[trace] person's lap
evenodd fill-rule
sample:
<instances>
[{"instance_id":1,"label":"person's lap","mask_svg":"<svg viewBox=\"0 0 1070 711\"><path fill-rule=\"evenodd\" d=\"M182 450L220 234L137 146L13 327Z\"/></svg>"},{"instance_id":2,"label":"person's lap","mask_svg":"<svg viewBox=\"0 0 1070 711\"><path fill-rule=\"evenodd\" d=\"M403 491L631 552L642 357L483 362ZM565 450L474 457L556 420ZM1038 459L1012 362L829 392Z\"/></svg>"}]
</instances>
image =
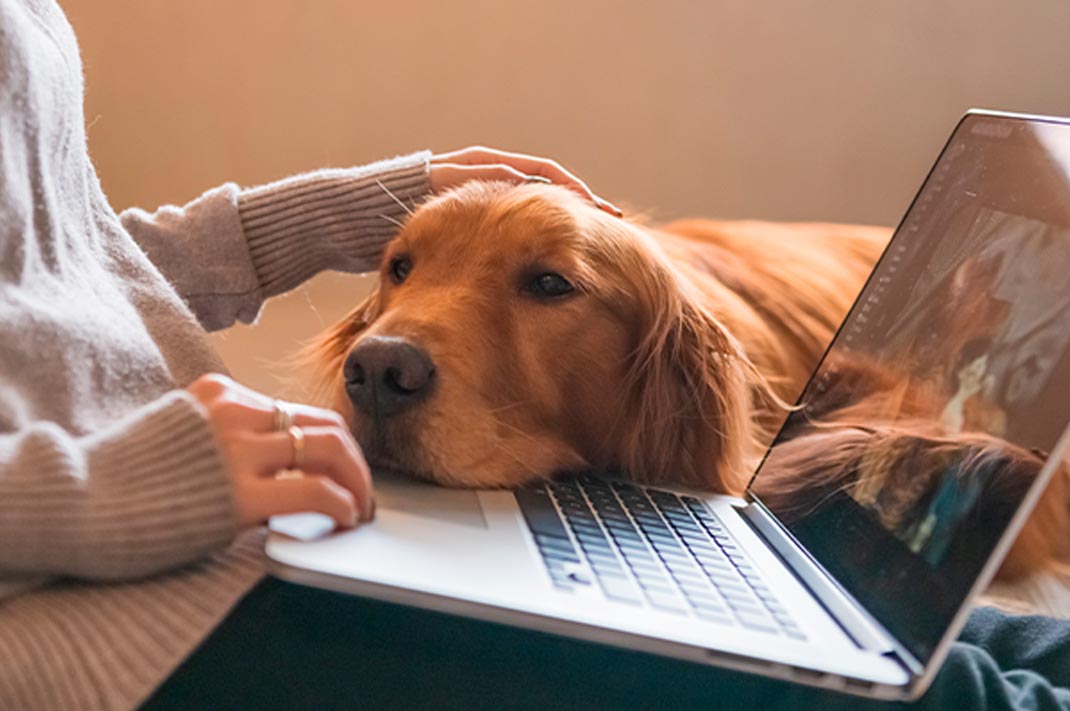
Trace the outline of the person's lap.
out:
<instances>
[{"instance_id":1,"label":"person's lap","mask_svg":"<svg viewBox=\"0 0 1070 711\"><path fill-rule=\"evenodd\" d=\"M896 705L872 702L772 680L644 654L293 585L269 578L253 589L220 626L146 704L147 709L230 708L267 709L330 708L678 708L891 708ZM1036 618L1014 618L984 608L976 611L920 707L930 708L1011 708L1028 699L1038 708L1070 707L1070 692L1053 687L1070 687L1070 622Z\"/></svg>"}]
</instances>

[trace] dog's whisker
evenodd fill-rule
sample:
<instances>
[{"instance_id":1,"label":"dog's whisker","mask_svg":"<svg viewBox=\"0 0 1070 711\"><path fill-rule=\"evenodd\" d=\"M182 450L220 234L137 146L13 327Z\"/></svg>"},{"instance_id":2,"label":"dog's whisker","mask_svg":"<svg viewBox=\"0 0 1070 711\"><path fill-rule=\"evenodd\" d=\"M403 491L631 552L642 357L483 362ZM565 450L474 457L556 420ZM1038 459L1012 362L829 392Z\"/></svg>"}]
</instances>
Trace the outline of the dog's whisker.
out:
<instances>
[{"instance_id":1,"label":"dog's whisker","mask_svg":"<svg viewBox=\"0 0 1070 711\"><path fill-rule=\"evenodd\" d=\"M496 423L521 436L543 449L550 449L545 443L538 441L535 437L524 431L498 418L494 418Z\"/></svg>"},{"instance_id":2,"label":"dog's whisker","mask_svg":"<svg viewBox=\"0 0 1070 711\"><path fill-rule=\"evenodd\" d=\"M377 185L409 215L413 214L413 210L411 209L381 182L380 180L376 179L375 181Z\"/></svg>"},{"instance_id":3,"label":"dog's whisker","mask_svg":"<svg viewBox=\"0 0 1070 711\"><path fill-rule=\"evenodd\" d=\"M496 414L507 410L531 404L534 402L530 400L526 400L524 401L516 401L497 408L493 408L488 411L492 414Z\"/></svg>"},{"instance_id":4,"label":"dog's whisker","mask_svg":"<svg viewBox=\"0 0 1070 711\"><path fill-rule=\"evenodd\" d=\"M495 444L499 450L507 455L525 469L531 474L537 477L541 477L540 473L532 466L523 460L514 452L503 444L499 442Z\"/></svg>"},{"instance_id":5,"label":"dog's whisker","mask_svg":"<svg viewBox=\"0 0 1070 711\"><path fill-rule=\"evenodd\" d=\"M404 227L403 223L392 217L384 214L380 214L379 217L397 226L399 229Z\"/></svg>"}]
</instances>

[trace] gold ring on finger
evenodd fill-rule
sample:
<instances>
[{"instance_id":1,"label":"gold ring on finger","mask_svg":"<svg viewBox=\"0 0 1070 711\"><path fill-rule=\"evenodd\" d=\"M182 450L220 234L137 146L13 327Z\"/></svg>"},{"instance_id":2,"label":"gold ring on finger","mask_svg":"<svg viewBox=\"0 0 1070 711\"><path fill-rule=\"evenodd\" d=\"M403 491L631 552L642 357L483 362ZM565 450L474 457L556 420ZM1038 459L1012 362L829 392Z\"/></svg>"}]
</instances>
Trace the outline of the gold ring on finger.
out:
<instances>
[{"instance_id":1,"label":"gold ring on finger","mask_svg":"<svg viewBox=\"0 0 1070 711\"><path fill-rule=\"evenodd\" d=\"M275 399L273 405L274 431L286 431L294 425L295 415L291 404L283 400Z\"/></svg>"},{"instance_id":2,"label":"gold ring on finger","mask_svg":"<svg viewBox=\"0 0 1070 711\"><path fill-rule=\"evenodd\" d=\"M298 470L302 468L304 460L305 436L303 429L295 425L291 425L286 431L289 436L292 447L292 455L290 464L288 468L292 470Z\"/></svg>"}]
</instances>

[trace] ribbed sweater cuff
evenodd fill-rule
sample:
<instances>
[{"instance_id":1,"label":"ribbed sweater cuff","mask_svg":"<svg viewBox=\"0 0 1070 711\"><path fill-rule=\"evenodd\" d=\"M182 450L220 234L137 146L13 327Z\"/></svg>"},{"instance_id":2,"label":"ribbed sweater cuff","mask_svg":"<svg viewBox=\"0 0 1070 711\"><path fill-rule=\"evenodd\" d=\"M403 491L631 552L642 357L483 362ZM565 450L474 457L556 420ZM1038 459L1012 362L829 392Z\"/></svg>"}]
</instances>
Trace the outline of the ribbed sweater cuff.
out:
<instances>
[{"instance_id":1,"label":"ribbed sweater cuff","mask_svg":"<svg viewBox=\"0 0 1070 711\"><path fill-rule=\"evenodd\" d=\"M133 571L153 572L196 560L229 544L238 533L231 483L212 430L200 405L185 391L173 391L149 407L119 438L101 442L90 450L89 471L124 472L108 478L115 488L109 495L107 508L96 506L91 529L84 532L94 542L103 559L114 563L116 572L127 577Z\"/></svg>"},{"instance_id":2,"label":"ribbed sweater cuff","mask_svg":"<svg viewBox=\"0 0 1070 711\"><path fill-rule=\"evenodd\" d=\"M357 168L320 170L240 192L238 199L239 213L264 298L283 293L326 269L353 272L369 271L376 268L384 245L393 237L415 204L429 192L429 151L424 151Z\"/></svg>"},{"instance_id":3,"label":"ribbed sweater cuff","mask_svg":"<svg viewBox=\"0 0 1070 711\"><path fill-rule=\"evenodd\" d=\"M101 580L137 578L196 560L229 544L237 534L231 487L213 433L199 405L185 391L175 391L140 409L107 431L65 444L53 433L42 431L27 440L24 455L36 467L35 478L42 484L24 490L27 501L4 501L0 523L13 526L9 533L19 545L3 549L4 567L12 571L56 573ZM14 487L8 496L20 499L20 487Z\"/></svg>"}]
</instances>

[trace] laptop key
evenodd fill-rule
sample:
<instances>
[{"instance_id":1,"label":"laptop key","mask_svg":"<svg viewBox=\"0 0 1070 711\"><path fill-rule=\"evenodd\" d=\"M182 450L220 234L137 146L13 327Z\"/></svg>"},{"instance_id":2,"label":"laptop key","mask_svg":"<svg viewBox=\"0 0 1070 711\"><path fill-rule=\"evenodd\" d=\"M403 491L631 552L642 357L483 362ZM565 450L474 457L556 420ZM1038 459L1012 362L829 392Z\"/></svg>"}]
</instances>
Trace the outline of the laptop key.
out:
<instances>
[{"instance_id":1,"label":"laptop key","mask_svg":"<svg viewBox=\"0 0 1070 711\"><path fill-rule=\"evenodd\" d=\"M692 568L692 557L683 548L667 546L659 546L656 548L660 557L662 557L670 567L678 566L679 567Z\"/></svg>"},{"instance_id":2,"label":"laptop key","mask_svg":"<svg viewBox=\"0 0 1070 711\"><path fill-rule=\"evenodd\" d=\"M708 540L708 534L697 526L692 525L678 524L674 522L673 527L680 536L684 538L694 538L701 541Z\"/></svg>"},{"instance_id":3,"label":"laptop key","mask_svg":"<svg viewBox=\"0 0 1070 711\"><path fill-rule=\"evenodd\" d=\"M598 581L606 597L615 600L637 605L642 604L642 598L638 590L631 582L624 578L608 577L599 577Z\"/></svg>"},{"instance_id":4,"label":"laptop key","mask_svg":"<svg viewBox=\"0 0 1070 711\"><path fill-rule=\"evenodd\" d=\"M647 551L649 550L646 544L638 537L631 537L618 535L614 532L613 536L615 541L622 549L640 551Z\"/></svg>"},{"instance_id":5,"label":"laptop key","mask_svg":"<svg viewBox=\"0 0 1070 711\"><path fill-rule=\"evenodd\" d=\"M625 550L625 559L628 564L633 567L660 571L664 571L664 566L658 559L647 553L643 552Z\"/></svg>"},{"instance_id":6,"label":"laptop key","mask_svg":"<svg viewBox=\"0 0 1070 711\"><path fill-rule=\"evenodd\" d=\"M725 581L735 581L736 579L734 572L729 564L715 561L705 560L700 560L701 567L710 579L716 582Z\"/></svg>"},{"instance_id":7,"label":"laptop key","mask_svg":"<svg viewBox=\"0 0 1070 711\"><path fill-rule=\"evenodd\" d=\"M575 586L565 577L558 578L558 577L551 576L552 585L559 590L570 592L575 592Z\"/></svg>"},{"instance_id":8,"label":"laptop key","mask_svg":"<svg viewBox=\"0 0 1070 711\"><path fill-rule=\"evenodd\" d=\"M734 624L734 618L729 614L700 608L696 608L694 612L697 617L702 620L727 626Z\"/></svg>"},{"instance_id":9,"label":"laptop key","mask_svg":"<svg viewBox=\"0 0 1070 711\"><path fill-rule=\"evenodd\" d=\"M573 531L578 532L582 531L587 532L595 532L601 535L602 528L593 517L589 520L586 520L574 517L568 517L568 522Z\"/></svg>"},{"instance_id":10,"label":"laptop key","mask_svg":"<svg viewBox=\"0 0 1070 711\"><path fill-rule=\"evenodd\" d=\"M764 616L772 619L771 615L758 600L752 598L748 599L731 595L724 595L725 601L733 610L750 612L756 615Z\"/></svg>"},{"instance_id":11,"label":"laptop key","mask_svg":"<svg viewBox=\"0 0 1070 711\"><path fill-rule=\"evenodd\" d=\"M730 565L728 559L719 549L704 545L697 545L690 548L692 552L699 561L704 562L708 562L726 565Z\"/></svg>"},{"instance_id":12,"label":"laptop key","mask_svg":"<svg viewBox=\"0 0 1070 711\"><path fill-rule=\"evenodd\" d=\"M750 601L756 599L748 589L740 586L724 583L718 583L715 586L722 596L730 600Z\"/></svg>"},{"instance_id":13,"label":"laptop key","mask_svg":"<svg viewBox=\"0 0 1070 711\"><path fill-rule=\"evenodd\" d=\"M698 544L689 541L687 546L691 553L700 561L711 561L722 562L727 565L729 564L726 558L715 549L704 544Z\"/></svg>"},{"instance_id":14,"label":"laptop key","mask_svg":"<svg viewBox=\"0 0 1070 711\"><path fill-rule=\"evenodd\" d=\"M659 556L671 570L677 567L690 567L690 560L684 555L672 550L658 550Z\"/></svg>"},{"instance_id":15,"label":"laptop key","mask_svg":"<svg viewBox=\"0 0 1070 711\"><path fill-rule=\"evenodd\" d=\"M666 579L655 579L639 578L639 586L645 591L659 593L672 596L676 593L670 581Z\"/></svg>"},{"instance_id":16,"label":"laptop key","mask_svg":"<svg viewBox=\"0 0 1070 711\"><path fill-rule=\"evenodd\" d=\"M630 552L636 552L642 554L654 555L646 543L641 539L614 536L614 541L621 549Z\"/></svg>"},{"instance_id":17,"label":"laptop key","mask_svg":"<svg viewBox=\"0 0 1070 711\"><path fill-rule=\"evenodd\" d=\"M600 580L611 578L630 582L627 574L623 568L608 565L593 563L592 568L595 573L596 578Z\"/></svg>"},{"instance_id":18,"label":"laptop key","mask_svg":"<svg viewBox=\"0 0 1070 711\"><path fill-rule=\"evenodd\" d=\"M534 538L537 546L541 549L575 550L571 540L566 537L553 536L545 534L534 534Z\"/></svg>"},{"instance_id":19,"label":"laptop key","mask_svg":"<svg viewBox=\"0 0 1070 711\"><path fill-rule=\"evenodd\" d=\"M609 546L610 544L605 535L600 532L595 532L588 530L580 530L575 533L576 538L581 544L588 543L597 546Z\"/></svg>"},{"instance_id":20,"label":"laptop key","mask_svg":"<svg viewBox=\"0 0 1070 711\"><path fill-rule=\"evenodd\" d=\"M634 530L612 527L610 531L616 541L622 544L632 544L644 548L646 547L640 534Z\"/></svg>"},{"instance_id":21,"label":"laptop key","mask_svg":"<svg viewBox=\"0 0 1070 711\"><path fill-rule=\"evenodd\" d=\"M667 556L680 558L683 553L681 549L663 541L651 540L650 542L653 552L660 557L664 558Z\"/></svg>"},{"instance_id":22,"label":"laptop key","mask_svg":"<svg viewBox=\"0 0 1070 711\"><path fill-rule=\"evenodd\" d=\"M573 551L564 551L553 549L541 549L540 552L549 564L553 561L559 561L563 563L569 563L578 564L581 558Z\"/></svg>"},{"instance_id":23,"label":"laptop key","mask_svg":"<svg viewBox=\"0 0 1070 711\"><path fill-rule=\"evenodd\" d=\"M749 629L774 633L779 630L776 625L769 617L763 616L737 612L735 616L743 626Z\"/></svg>"},{"instance_id":24,"label":"laptop key","mask_svg":"<svg viewBox=\"0 0 1070 711\"><path fill-rule=\"evenodd\" d=\"M695 585L699 585L705 588L711 585L708 579L703 573L693 566L689 565L688 567L678 566L670 568L670 571L674 577L682 583L687 582Z\"/></svg>"},{"instance_id":25,"label":"laptop key","mask_svg":"<svg viewBox=\"0 0 1070 711\"><path fill-rule=\"evenodd\" d=\"M520 489L514 494L526 522L533 533L540 533L567 539L568 534L549 494L544 490Z\"/></svg>"},{"instance_id":26,"label":"laptop key","mask_svg":"<svg viewBox=\"0 0 1070 711\"><path fill-rule=\"evenodd\" d=\"M640 580L640 587L642 587L645 592L669 596L674 596L674 591L668 580L663 581L662 583Z\"/></svg>"},{"instance_id":27,"label":"laptop key","mask_svg":"<svg viewBox=\"0 0 1070 711\"><path fill-rule=\"evenodd\" d=\"M594 566L603 565L606 567L619 567L618 559L613 553L608 550L591 549L584 547L584 553Z\"/></svg>"},{"instance_id":28,"label":"laptop key","mask_svg":"<svg viewBox=\"0 0 1070 711\"><path fill-rule=\"evenodd\" d=\"M705 609L719 611L724 614L730 615L731 614L724 602L710 595L694 593L685 590L685 596L691 605L697 609Z\"/></svg>"},{"instance_id":29,"label":"laptop key","mask_svg":"<svg viewBox=\"0 0 1070 711\"><path fill-rule=\"evenodd\" d=\"M630 558L626 558L627 563L636 575L651 574L655 574L662 575L663 567L654 563L653 561L637 560Z\"/></svg>"},{"instance_id":30,"label":"laptop key","mask_svg":"<svg viewBox=\"0 0 1070 711\"><path fill-rule=\"evenodd\" d=\"M708 581L685 577L676 574L672 574L681 589L688 593L688 592L712 594L715 590Z\"/></svg>"},{"instance_id":31,"label":"laptop key","mask_svg":"<svg viewBox=\"0 0 1070 711\"><path fill-rule=\"evenodd\" d=\"M687 608L684 602L674 594L668 594L647 590L646 595L652 606L662 610L677 612L686 612Z\"/></svg>"},{"instance_id":32,"label":"laptop key","mask_svg":"<svg viewBox=\"0 0 1070 711\"><path fill-rule=\"evenodd\" d=\"M702 608L720 611L726 614L730 614L730 609L723 600L719 599L711 594L704 592L694 592L685 590L685 597L691 605L697 608Z\"/></svg>"}]
</instances>

